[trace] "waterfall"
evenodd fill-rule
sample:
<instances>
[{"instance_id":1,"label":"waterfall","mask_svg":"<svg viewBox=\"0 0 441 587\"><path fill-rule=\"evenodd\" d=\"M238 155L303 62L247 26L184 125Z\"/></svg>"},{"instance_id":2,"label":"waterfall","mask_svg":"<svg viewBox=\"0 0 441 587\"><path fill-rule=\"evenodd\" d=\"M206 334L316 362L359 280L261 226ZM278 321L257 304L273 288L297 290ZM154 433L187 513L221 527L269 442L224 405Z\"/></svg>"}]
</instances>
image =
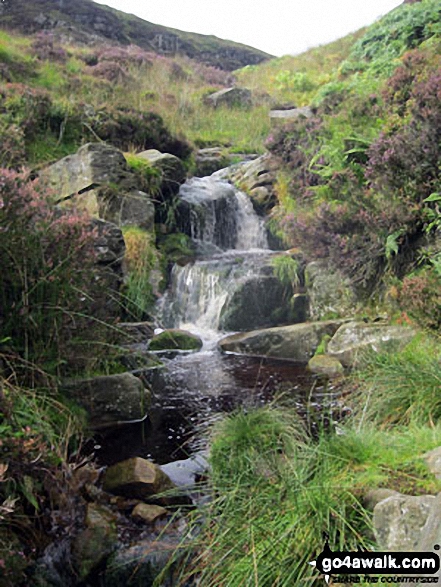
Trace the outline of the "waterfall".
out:
<instances>
[{"instance_id":1,"label":"waterfall","mask_svg":"<svg viewBox=\"0 0 441 587\"><path fill-rule=\"evenodd\" d=\"M222 322L222 318L238 291L250 281L268 275L268 260L271 255L268 245L264 220L258 217L248 196L224 180L217 174L207 177L189 179L181 188L179 196L187 214L187 231L196 244L200 259L183 266L175 265L172 270L169 287L159 305L159 318L162 326L168 328L175 327L196 331L205 339L214 337Z\"/></svg>"}]
</instances>

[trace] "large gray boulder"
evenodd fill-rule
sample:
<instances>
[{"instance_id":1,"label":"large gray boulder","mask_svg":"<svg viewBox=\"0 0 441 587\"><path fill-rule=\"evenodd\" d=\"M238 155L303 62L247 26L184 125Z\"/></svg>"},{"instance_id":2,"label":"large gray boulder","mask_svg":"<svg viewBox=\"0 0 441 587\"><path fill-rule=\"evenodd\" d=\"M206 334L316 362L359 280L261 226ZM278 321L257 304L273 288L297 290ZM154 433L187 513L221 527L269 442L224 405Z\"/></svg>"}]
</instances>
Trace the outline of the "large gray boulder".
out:
<instances>
[{"instance_id":1,"label":"large gray boulder","mask_svg":"<svg viewBox=\"0 0 441 587\"><path fill-rule=\"evenodd\" d=\"M357 366L362 360L364 355L368 352L397 352L404 348L415 336L415 331L408 327L391 325L379 323L350 322L341 326L330 341L328 345L327 351L329 355L336 358L346 367Z\"/></svg>"},{"instance_id":2,"label":"large gray boulder","mask_svg":"<svg viewBox=\"0 0 441 587\"><path fill-rule=\"evenodd\" d=\"M232 87L230 88L222 89L205 97L204 102L205 104L216 108L220 106L248 108L252 106L252 95L250 90L245 88Z\"/></svg>"},{"instance_id":3,"label":"large gray boulder","mask_svg":"<svg viewBox=\"0 0 441 587\"><path fill-rule=\"evenodd\" d=\"M87 211L91 216L103 219L121 226L128 225L136 225L148 230L153 230L154 224L154 206L149 195L137 189L137 177L131 172L121 151L112 146L101 143L88 143L80 148L77 152L62 159L41 171L39 175L42 182L54 191L54 201L63 208L75 208Z\"/></svg>"},{"instance_id":4,"label":"large gray boulder","mask_svg":"<svg viewBox=\"0 0 441 587\"><path fill-rule=\"evenodd\" d=\"M182 161L174 155L167 153L163 153L155 149L150 149L137 154L138 157L148 162L151 167L159 173L160 179L160 191L163 198L166 199L170 196L178 193L180 186L186 180L186 170Z\"/></svg>"},{"instance_id":5,"label":"large gray boulder","mask_svg":"<svg viewBox=\"0 0 441 587\"><path fill-rule=\"evenodd\" d=\"M342 323L341 321L320 322L297 324L260 330L228 336L221 340L219 344L222 351L261 357L268 357L284 359L304 364L308 363L309 359L313 356L323 337L333 335Z\"/></svg>"},{"instance_id":6,"label":"large gray boulder","mask_svg":"<svg viewBox=\"0 0 441 587\"><path fill-rule=\"evenodd\" d=\"M62 391L77 401L89 413L91 426L95 428L100 428L119 423L142 419L146 416L150 397L141 380L130 373L124 373L115 375L101 376L67 381L62 384Z\"/></svg>"},{"instance_id":7,"label":"large gray boulder","mask_svg":"<svg viewBox=\"0 0 441 587\"><path fill-rule=\"evenodd\" d=\"M310 300L310 314L312 320L319 320L326 319L330 317L345 317L353 315L357 306L357 299L354 291L348 278L344 277L340 270L334 267L330 267L328 262L324 261L314 261L306 265L305 272L305 282Z\"/></svg>"},{"instance_id":8,"label":"large gray boulder","mask_svg":"<svg viewBox=\"0 0 441 587\"><path fill-rule=\"evenodd\" d=\"M398 551L411 552L415 550L422 537L422 531L428 519L430 512L435 501L435 497L431 495L416 496L407 496L399 494L393 495L379 502L374 508L373 523L375 536L380 548L392 551Z\"/></svg>"}]
</instances>

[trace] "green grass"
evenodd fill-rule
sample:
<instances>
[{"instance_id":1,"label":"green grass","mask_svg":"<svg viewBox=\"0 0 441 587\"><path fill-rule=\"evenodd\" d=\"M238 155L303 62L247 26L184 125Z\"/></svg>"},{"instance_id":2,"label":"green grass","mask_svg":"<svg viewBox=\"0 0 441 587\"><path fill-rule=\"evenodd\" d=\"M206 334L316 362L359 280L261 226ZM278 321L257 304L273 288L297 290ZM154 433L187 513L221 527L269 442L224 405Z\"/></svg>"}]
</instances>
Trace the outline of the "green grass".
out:
<instances>
[{"instance_id":1,"label":"green grass","mask_svg":"<svg viewBox=\"0 0 441 587\"><path fill-rule=\"evenodd\" d=\"M401 352L396 354L374 354L368 357L366 367L358 376L363 385L362 390L358 398L358 409L362 418L372 420L385 427L413 424L425 426L438 422L441 418L441 371L440 367L441 353L439 343L435 340L419 336Z\"/></svg>"},{"instance_id":2,"label":"green grass","mask_svg":"<svg viewBox=\"0 0 441 587\"><path fill-rule=\"evenodd\" d=\"M424 452L438 446L441 441L441 428L415 427L385 433L370 425L361 430L351 424L343 427L340 435L323 432L316 441L308 439L301 423L292 411L269 408L227 416L215 429L211 449L211 470L210 485L213 500L199 512L202 530L191 546L196 552L189 562L187 573L198 573L200 587L281 586L319 584L317 574L309 564L323 549L323 531L329 535L331 547L340 550L354 550L360 547L375 549L371 527L371 514L362 506L363 496L372 487L390 487L406 493L436 492L440 487L419 457Z\"/></svg>"}]
</instances>

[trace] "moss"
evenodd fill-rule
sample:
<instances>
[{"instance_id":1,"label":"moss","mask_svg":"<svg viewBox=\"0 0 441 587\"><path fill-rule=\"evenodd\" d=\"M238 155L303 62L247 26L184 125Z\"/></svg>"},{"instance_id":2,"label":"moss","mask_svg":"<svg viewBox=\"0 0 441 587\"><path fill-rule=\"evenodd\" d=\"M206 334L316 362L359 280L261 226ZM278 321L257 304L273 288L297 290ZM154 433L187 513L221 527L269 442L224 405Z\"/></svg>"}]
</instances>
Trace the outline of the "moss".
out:
<instances>
[{"instance_id":1,"label":"moss","mask_svg":"<svg viewBox=\"0 0 441 587\"><path fill-rule=\"evenodd\" d=\"M173 330L167 330L157 335L150 341L149 350L155 351L166 350L186 350L190 351L195 350L199 350L202 346L202 342L200 338L186 331L171 329Z\"/></svg>"}]
</instances>

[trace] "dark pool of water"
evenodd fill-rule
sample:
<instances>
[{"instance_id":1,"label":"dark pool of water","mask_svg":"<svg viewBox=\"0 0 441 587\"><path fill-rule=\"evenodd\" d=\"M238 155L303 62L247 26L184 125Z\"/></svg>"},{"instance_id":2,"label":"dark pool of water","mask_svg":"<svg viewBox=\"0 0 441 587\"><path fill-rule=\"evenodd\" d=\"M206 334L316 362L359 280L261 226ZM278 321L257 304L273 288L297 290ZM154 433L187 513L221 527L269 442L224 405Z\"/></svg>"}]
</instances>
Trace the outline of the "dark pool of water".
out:
<instances>
[{"instance_id":1,"label":"dark pool of water","mask_svg":"<svg viewBox=\"0 0 441 587\"><path fill-rule=\"evenodd\" d=\"M94 450L99 463L107 465L135 456L147 458L161 464L185 458L205 447L207 428L224 414L240 408L249 409L266 404L281 396L287 402L304 412L306 404L320 406L324 396L329 396L329 389L302 367L291 362L269 359L262 359L233 355L223 355L215 350L187 355L183 355L165 361L165 367L149 372L149 379L153 394L149 416L144 422L120 427L98 435L94 438Z\"/></svg>"}]
</instances>

